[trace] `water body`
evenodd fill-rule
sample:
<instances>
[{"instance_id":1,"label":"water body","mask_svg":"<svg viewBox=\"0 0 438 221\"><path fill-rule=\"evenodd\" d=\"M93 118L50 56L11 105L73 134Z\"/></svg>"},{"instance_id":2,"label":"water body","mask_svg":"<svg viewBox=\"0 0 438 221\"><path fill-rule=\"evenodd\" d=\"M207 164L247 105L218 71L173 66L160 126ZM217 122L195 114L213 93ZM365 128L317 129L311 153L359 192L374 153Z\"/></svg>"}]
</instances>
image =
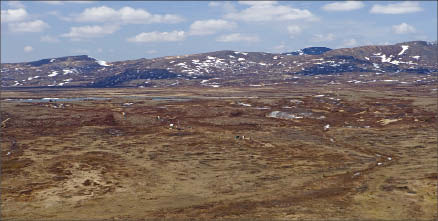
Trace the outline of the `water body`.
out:
<instances>
[{"instance_id":1,"label":"water body","mask_svg":"<svg viewBox=\"0 0 438 221\"><path fill-rule=\"evenodd\" d=\"M108 100L112 98L92 97L77 97L75 98L37 98L33 99L29 98L25 99L5 99L2 101L23 102L64 102L85 101L95 101ZM191 98L171 97L148 97L128 96L121 96L119 97L113 97L116 98L122 98L139 99L143 100L144 99L150 99L156 101L188 101L192 100Z\"/></svg>"},{"instance_id":2,"label":"water body","mask_svg":"<svg viewBox=\"0 0 438 221\"><path fill-rule=\"evenodd\" d=\"M188 101L192 100L191 98L187 98L175 97L152 97L152 100L159 101Z\"/></svg>"},{"instance_id":3,"label":"water body","mask_svg":"<svg viewBox=\"0 0 438 221\"><path fill-rule=\"evenodd\" d=\"M79 97L75 98L46 98L28 99L5 99L2 101L6 101L25 102L60 102L79 101L94 101L105 100L109 100L110 98L89 97L88 97Z\"/></svg>"}]
</instances>

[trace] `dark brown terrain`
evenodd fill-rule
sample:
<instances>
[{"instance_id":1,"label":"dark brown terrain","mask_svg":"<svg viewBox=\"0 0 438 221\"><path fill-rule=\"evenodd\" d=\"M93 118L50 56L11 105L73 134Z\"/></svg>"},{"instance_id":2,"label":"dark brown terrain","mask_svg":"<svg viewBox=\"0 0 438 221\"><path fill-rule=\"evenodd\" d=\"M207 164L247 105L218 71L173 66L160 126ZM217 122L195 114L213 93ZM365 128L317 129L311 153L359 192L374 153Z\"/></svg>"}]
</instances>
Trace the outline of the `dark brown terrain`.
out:
<instances>
[{"instance_id":1,"label":"dark brown terrain","mask_svg":"<svg viewBox=\"0 0 438 221\"><path fill-rule=\"evenodd\" d=\"M243 87L225 86L218 88L191 86L180 86L169 88L97 88L3 89L1 105L2 127L1 140L1 211L3 220L65 220L76 219L99 220L161 218L222 218L305 219L430 220L437 219L437 102L436 75L401 74L397 75L358 74L337 76L285 76L281 83L257 85ZM52 98L82 98L87 97L109 98L105 100L91 99L73 101Z\"/></svg>"}]
</instances>

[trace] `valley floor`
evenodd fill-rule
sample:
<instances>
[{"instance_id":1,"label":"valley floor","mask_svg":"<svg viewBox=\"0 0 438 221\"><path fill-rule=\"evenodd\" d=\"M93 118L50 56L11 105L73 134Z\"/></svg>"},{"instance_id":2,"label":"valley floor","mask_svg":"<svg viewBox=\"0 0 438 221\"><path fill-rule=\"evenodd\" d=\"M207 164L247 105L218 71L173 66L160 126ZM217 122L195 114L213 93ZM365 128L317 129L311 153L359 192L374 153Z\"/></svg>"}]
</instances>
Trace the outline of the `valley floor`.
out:
<instances>
[{"instance_id":1,"label":"valley floor","mask_svg":"<svg viewBox=\"0 0 438 221\"><path fill-rule=\"evenodd\" d=\"M1 112L2 119L1 138L1 213L3 220L34 219L53 220L82 219L93 220L161 218L209 218L314 219L437 219L437 91L431 86L378 86L356 87L341 85L294 85L273 87L222 88L122 89L18 89L2 91ZM110 99L103 100L87 99L79 101L53 99L55 98L105 97ZM30 102L16 99L35 99Z\"/></svg>"}]
</instances>

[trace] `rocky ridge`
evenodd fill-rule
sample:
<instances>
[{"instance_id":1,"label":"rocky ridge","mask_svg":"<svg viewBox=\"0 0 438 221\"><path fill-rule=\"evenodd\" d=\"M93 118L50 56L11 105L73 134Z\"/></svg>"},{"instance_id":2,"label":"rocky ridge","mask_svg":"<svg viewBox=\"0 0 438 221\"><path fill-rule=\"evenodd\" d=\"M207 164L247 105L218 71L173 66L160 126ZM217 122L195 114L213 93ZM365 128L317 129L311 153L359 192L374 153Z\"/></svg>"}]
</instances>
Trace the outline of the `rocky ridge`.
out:
<instances>
[{"instance_id":1,"label":"rocky ridge","mask_svg":"<svg viewBox=\"0 0 438 221\"><path fill-rule=\"evenodd\" d=\"M157 87L173 86L183 84L216 87L227 85L258 85L270 82L282 82L286 77L293 77L323 75L337 75L347 73L403 74L411 74L434 75L438 73L438 47L436 43L420 41L413 41L390 45L374 45L330 50L332 49L321 47L314 47L300 50L299 52L279 54L260 52L241 52L228 50L197 54L112 62L106 62L85 55L43 59L38 61L19 63L8 63L2 64L1 71L2 87L66 87L70 86L93 87L121 87L125 86L146 87L152 86Z\"/></svg>"}]
</instances>

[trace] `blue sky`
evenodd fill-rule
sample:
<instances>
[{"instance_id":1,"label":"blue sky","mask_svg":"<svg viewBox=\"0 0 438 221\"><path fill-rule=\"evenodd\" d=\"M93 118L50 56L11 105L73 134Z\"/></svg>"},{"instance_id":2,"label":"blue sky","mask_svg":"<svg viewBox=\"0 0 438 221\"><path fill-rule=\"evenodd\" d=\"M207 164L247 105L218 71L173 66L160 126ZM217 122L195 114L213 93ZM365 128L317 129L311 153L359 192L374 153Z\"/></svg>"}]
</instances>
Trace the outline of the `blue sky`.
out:
<instances>
[{"instance_id":1,"label":"blue sky","mask_svg":"<svg viewBox=\"0 0 438 221\"><path fill-rule=\"evenodd\" d=\"M107 61L113 61L187 54L224 50L276 52L285 52L311 46L324 46L332 48L352 47L373 44L389 44L415 40L435 41L437 37L437 2L375 1L278 1L258 2L242 1L133 1L74 1L70 2L52 1L48 2L26 1L1 1L1 63L38 60L44 58L86 54Z\"/></svg>"}]
</instances>

